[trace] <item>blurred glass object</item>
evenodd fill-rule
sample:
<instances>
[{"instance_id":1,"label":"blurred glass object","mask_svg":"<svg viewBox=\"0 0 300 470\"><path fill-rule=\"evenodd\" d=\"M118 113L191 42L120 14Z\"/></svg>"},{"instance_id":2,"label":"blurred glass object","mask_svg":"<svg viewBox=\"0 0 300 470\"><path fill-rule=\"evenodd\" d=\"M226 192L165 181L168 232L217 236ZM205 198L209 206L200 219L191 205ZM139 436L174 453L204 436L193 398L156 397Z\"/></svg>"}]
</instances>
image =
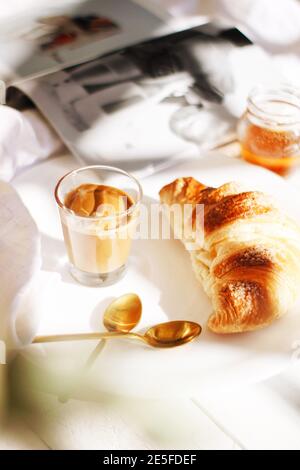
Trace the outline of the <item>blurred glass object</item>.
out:
<instances>
[{"instance_id":1,"label":"blurred glass object","mask_svg":"<svg viewBox=\"0 0 300 470\"><path fill-rule=\"evenodd\" d=\"M176 135L186 140L194 143L204 150L209 150L230 140L235 128L235 120L222 105L211 103L203 108L201 105L188 105L184 106L174 113L170 121L170 126Z\"/></svg>"}]
</instances>

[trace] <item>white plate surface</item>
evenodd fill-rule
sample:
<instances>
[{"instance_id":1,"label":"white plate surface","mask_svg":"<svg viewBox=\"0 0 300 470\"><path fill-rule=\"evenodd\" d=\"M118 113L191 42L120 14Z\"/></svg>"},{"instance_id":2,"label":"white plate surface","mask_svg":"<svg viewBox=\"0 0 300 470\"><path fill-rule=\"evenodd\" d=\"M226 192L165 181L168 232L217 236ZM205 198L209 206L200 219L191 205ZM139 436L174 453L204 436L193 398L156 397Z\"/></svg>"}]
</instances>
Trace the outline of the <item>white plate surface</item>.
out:
<instances>
[{"instance_id":1,"label":"white plate surface","mask_svg":"<svg viewBox=\"0 0 300 470\"><path fill-rule=\"evenodd\" d=\"M257 332L233 336L216 336L205 329L206 320L211 312L211 305L201 286L195 279L188 255L179 241L135 241L132 252L128 273L118 284L104 288L87 288L76 283L68 273L65 252L58 215L53 196L53 189L57 180L68 171L79 166L70 156L49 160L21 174L14 180L14 184L38 225L42 235L43 268L52 280L47 303L43 309L43 314L38 334L46 334L103 330L101 323L102 312L111 299L128 292L138 292L143 302L143 316L139 330L157 323L175 319L186 319L200 322L204 327L203 333L197 341L182 347L170 350L155 350L142 345L124 341L109 341L93 369L96 387L112 392L141 396L158 396L179 393L209 392L212 387L239 386L259 381L278 373L291 364L294 344L300 339L300 312L299 303L283 318L264 330ZM193 176L202 182L212 186L235 180L246 184L253 189L259 189L274 195L290 214L300 221L299 194L282 179L263 169L217 154L212 154L204 160L188 161L142 181L146 199L157 199L159 188L179 176ZM64 345L63 351L71 358L77 346L73 343ZM50 358L54 345L49 345L45 349Z\"/></svg>"}]
</instances>

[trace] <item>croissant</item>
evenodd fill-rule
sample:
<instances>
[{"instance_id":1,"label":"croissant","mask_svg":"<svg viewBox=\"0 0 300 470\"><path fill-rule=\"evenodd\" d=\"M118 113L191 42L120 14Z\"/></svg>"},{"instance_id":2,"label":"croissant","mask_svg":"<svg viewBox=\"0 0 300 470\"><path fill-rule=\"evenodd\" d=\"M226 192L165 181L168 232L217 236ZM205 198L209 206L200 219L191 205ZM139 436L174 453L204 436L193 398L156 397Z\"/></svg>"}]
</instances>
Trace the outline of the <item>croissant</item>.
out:
<instances>
[{"instance_id":1,"label":"croissant","mask_svg":"<svg viewBox=\"0 0 300 470\"><path fill-rule=\"evenodd\" d=\"M169 206L176 204L183 210L185 204L192 204L192 210L189 221L180 218L168 217L175 234L189 250L194 271L213 303L213 313L208 320L208 327L211 331L221 334L237 333L255 330L267 326L287 312L295 301L300 288L300 227L273 205L270 197L261 192L245 192L237 183L228 183L216 189L203 185L191 177L177 179L160 190L161 204ZM197 217L196 208L198 204L204 204L203 231L203 243L199 242L194 229L182 238L183 225L189 223L195 229ZM191 241L195 242L190 249Z\"/></svg>"}]
</instances>

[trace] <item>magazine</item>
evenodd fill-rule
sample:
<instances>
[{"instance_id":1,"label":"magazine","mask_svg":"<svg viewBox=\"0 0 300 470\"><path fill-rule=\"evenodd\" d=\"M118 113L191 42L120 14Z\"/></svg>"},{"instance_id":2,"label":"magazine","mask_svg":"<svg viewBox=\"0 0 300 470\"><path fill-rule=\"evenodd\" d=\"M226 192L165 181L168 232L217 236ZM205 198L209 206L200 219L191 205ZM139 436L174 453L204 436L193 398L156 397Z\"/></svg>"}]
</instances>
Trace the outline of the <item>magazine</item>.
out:
<instances>
[{"instance_id":1,"label":"magazine","mask_svg":"<svg viewBox=\"0 0 300 470\"><path fill-rule=\"evenodd\" d=\"M198 18L199 25L190 29L174 27L167 14L144 7L145 2L111 0L98 2L90 1L84 3L84 10L78 10L70 16L43 16L42 25L56 24L54 31L40 26L27 30L26 37L38 42L38 54L33 62L31 58L19 68L10 84L28 95L49 121L72 152L84 163L107 163L124 166L129 170L140 162L142 167L155 161L163 164L173 158L198 153L198 148L211 149L233 139L234 119L228 115L219 123L206 120L214 129L213 135L209 136L210 129L202 125L206 110L215 107L223 114L222 103L223 96L222 87L216 86L214 74L206 71L209 61L219 65L229 48L246 45L250 42L236 30L224 31ZM86 6L94 6L93 11Z\"/></svg>"},{"instance_id":2,"label":"magazine","mask_svg":"<svg viewBox=\"0 0 300 470\"><path fill-rule=\"evenodd\" d=\"M190 23L200 24L205 18L195 18L181 22L173 17L164 9L150 0L51 0L41 0L26 10L22 8L22 2L19 13L12 12L7 15L1 15L0 22L0 77L8 86L74 65L148 39L176 32L181 28L186 29ZM25 7L28 0L24 0Z\"/></svg>"}]
</instances>

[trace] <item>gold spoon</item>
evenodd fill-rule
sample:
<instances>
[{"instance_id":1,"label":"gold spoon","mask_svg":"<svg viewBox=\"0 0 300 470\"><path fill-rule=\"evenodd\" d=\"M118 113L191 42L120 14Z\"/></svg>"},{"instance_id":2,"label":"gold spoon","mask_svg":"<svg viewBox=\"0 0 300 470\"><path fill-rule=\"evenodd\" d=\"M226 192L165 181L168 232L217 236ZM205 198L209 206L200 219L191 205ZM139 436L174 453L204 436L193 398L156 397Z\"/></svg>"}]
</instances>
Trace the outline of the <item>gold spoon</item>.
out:
<instances>
[{"instance_id":1,"label":"gold spoon","mask_svg":"<svg viewBox=\"0 0 300 470\"><path fill-rule=\"evenodd\" d=\"M187 343L191 341L201 334L202 329L200 325L196 323L188 321L173 321L169 322L163 323L154 326L149 329L143 334L117 332L116 331L101 333L66 334L64 335L39 336L34 339L33 343L41 343L67 341L106 339L113 339L117 338L122 339L134 339L142 341L150 346L157 348L167 348L176 347Z\"/></svg>"},{"instance_id":2,"label":"gold spoon","mask_svg":"<svg viewBox=\"0 0 300 470\"><path fill-rule=\"evenodd\" d=\"M142 303L138 295L129 293L119 297L108 306L104 312L103 323L105 327L108 331L127 333L137 326L140 320L142 313ZM106 343L105 339L102 339L89 357L85 366L85 368L90 367L104 347Z\"/></svg>"},{"instance_id":3,"label":"gold spoon","mask_svg":"<svg viewBox=\"0 0 300 470\"><path fill-rule=\"evenodd\" d=\"M103 323L107 330L113 332L118 332L127 333L133 329L139 322L142 314L142 304L140 298L135 294L130 293L122 296L113 301L107 308L104 314Z\"/></svg>"},{"instance_id":4,"label":"gold spoon","mask_svg":"<svg viewBox=\"0 0 300 470\"><path fill-rule=\"evenodd\" d=\"M142 313L142 303L138 295L131 293L121 296L112 302L111 302L104 312L103 323L105 327L108 331L127 333L137 326L140 320ZM73 384L72 389L76 386L77 383L93 364L103 349L106 343L106 339L102 339L90 355L77 378ZM70 389L58 397L60 402L65 403L67 402L72 392Z\"/></svg>"}]
</instances>

